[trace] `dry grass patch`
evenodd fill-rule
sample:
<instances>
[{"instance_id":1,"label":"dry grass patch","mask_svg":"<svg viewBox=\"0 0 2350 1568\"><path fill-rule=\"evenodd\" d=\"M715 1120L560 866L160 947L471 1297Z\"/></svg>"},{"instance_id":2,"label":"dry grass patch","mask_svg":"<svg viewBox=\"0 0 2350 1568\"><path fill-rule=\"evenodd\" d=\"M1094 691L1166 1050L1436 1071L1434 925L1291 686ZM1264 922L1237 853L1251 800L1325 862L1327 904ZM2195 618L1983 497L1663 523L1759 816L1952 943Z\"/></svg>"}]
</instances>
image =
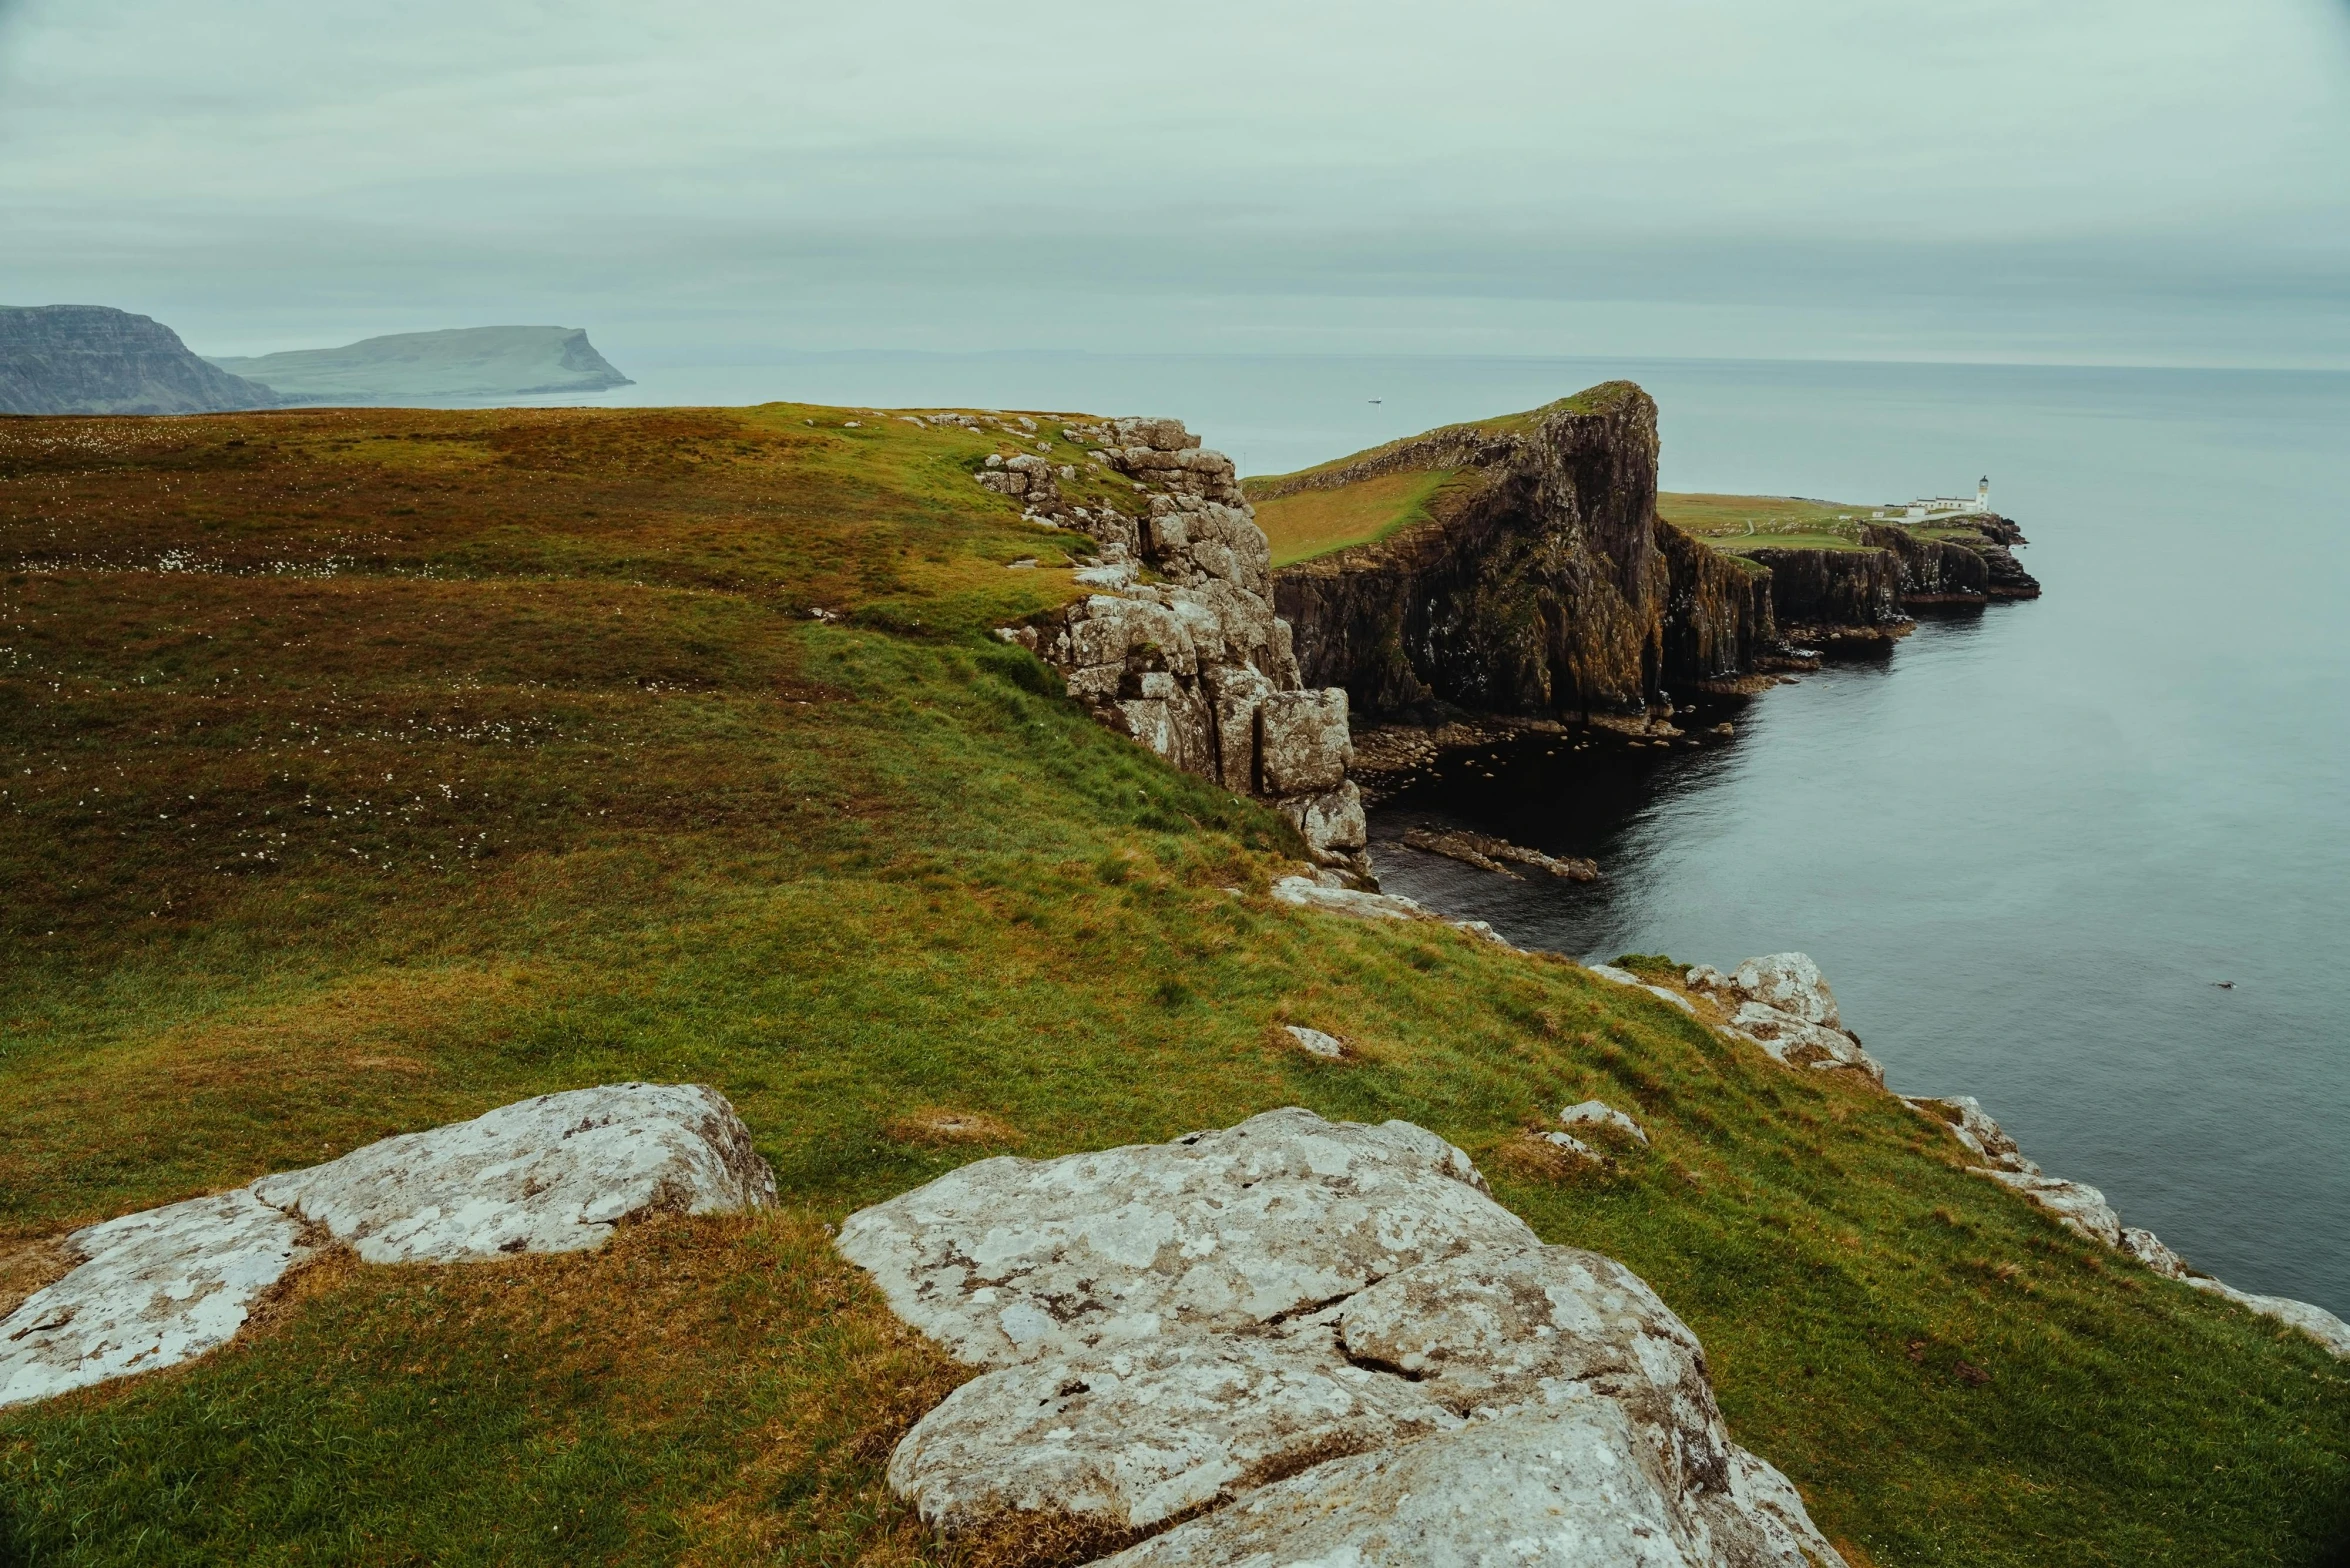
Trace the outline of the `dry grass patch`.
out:
<instances>
[{"instance_id":1,"label":"dry grass patch","mask_svg":"<svg viewBox=\"0 0 2350 1568\"><path fill-rule=\"evenodd\" d=\"M900 1142L935 1147L981 1146L988 1145L1015 1146L1024 1141L1022 1133L1008 1123L989 1114L927 1106L890 1121L886 1129L887 1135Z\"/></svg>"}]
</instances>

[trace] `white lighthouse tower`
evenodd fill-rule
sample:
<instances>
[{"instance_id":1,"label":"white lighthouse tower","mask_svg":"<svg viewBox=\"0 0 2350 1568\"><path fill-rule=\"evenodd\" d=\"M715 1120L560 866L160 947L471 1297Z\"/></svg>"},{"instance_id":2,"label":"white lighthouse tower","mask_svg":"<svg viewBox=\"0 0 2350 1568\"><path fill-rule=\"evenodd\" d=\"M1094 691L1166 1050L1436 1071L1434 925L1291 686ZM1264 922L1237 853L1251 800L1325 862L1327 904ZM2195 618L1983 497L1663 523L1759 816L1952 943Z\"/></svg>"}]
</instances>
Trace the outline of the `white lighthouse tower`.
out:
<instances>
[{"instance_id":1,"label":"white lighthouse tower","mask_svg":"<svg viewBox=\"0 0 2350 1568\"><path fill-rule=\"evenodd\" d=\"M1989 482L1986 474L1979 481L1977 494L1972 510L1976 513L1981 514L1990 513L1989 490Z\"/></svg>"}]
</instances>

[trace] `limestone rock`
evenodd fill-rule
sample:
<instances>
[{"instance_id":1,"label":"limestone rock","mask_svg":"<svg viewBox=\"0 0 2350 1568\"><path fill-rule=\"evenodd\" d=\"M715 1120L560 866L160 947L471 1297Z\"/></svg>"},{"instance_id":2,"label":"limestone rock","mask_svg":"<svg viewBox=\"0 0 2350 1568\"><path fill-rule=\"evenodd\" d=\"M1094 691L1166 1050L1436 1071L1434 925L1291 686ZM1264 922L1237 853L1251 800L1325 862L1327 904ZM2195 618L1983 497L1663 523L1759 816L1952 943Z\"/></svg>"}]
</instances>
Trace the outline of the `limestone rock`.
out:
<instances>
[{"instance_id":1,"label":"limestone rock","mask_svg":"<svg viewBox=\"0 0 2350 1568\"><path fill-rule=\"evenodd\" d=\"M1364 849L1368 840L1367 821L1358 786L1349 779L1327 793L1294 797L1280 803L1317 859L1332 862L1347 862Z\"/></svg>"},{"instance_id":2,"label":"limestone rock","mask_svg":"<svg viewBox=\"0 0 2350 1568\"><path fill-rule=\"evenodd\" d=\"M2031 1175L2040 1175L2040 1169L1983 1109L1979 1101L1971 1096L1935 1098L1902 1096L1905 1102L1922 1114L1944 1125L1961 1145L1997 1169Z\"/></svg>"},{"instance_id":3,"label":"limestone rock","mask_svg":"<svg viewBox=\"0 0 2350 1568\"><path fill-rule=\"evenodd\" d=\"M1361 1292L1339 1309L1339 1340L1352 1361L1397 1369L1461 1415L1491 1413L1560 1397L1563 1385L1604 1394L1631 1413L1639 1439L1652 1450L1652 1466L1677 1493L1726 1487L1730 1444L1706 1377L1703 1351L1694 1335L1635 1274L1609 1258L1571 1247L1541 1246L1514 1254L1476 1253L1407 1270Z\"/></svg>"},{"instance_id":4,"label":"limestone rock","mask_svg":"<svg viewBox=\"0 0 2350 1568\"><path fill-rule=\"evenodd\" d=\"M1793 952L1745 959L1728 978L1729 987L1743 996L1811 1024L1842 1028L1835 996L1815 962L1806 954Z\"/></svg>"},{"instance_id":5,"label":"limestone rock","mask_svg":"<svg viewBox=\"0 0 2350 1568\"><path fill-rule=\"evenodd\" d=\"M1410 1123L1335 1124L1295 1107L1165 1144L1130 1147L1040 1162L1004 1157L978 1162L906 1195L852 1216L842 1227L838 1249L873 1275L896 1312L968 1363L998 1365L1210 1329L1244 1329L1351 1293L1398 1270L1476 1247L1519 1248L1535 1240L1524 1224L1485 1196L1482 1179L1464 1153Z\"/></svg>"},{"instance_id":6,"label":"limestone rock","mask_svg":"<svg viewBox=\"0 0 2350 1568\"><path fill-rule=\"evenodd\" d=\"M1811 1022L1800 1016L1754 1001L1741 1002L1728 1021L1732 1033L1757 1045L1786 1066L1831 1069L1856 1068L1881 1085L1884 1078L1883 1066L1867 1053L1852 1036L1833 1026Z\"/></svg>"},{"instance_id":7,"label":"limestone rock","mask_svg":"<svg viewBox=\"0 0 2350 1568\"><path fill-rule=\"evenodd\" d=\"M326 1165L264 1178L251 1188L255 1197L347 1242L369 1263L452 1262L520 1251L559 1252L599 1247L620 1220L657 1212L711 1213L774 1205L774 1175L753 1149L748 1131L723 1097L706 1086L627 1083L542 1096L492 1111L474 1120L383 1140Z\"/></svg>"},{"instance_id":8,"label":"limestone rock","mask_svg":"<svg viewBox=\"0 0 2350 1568\"><path fill-rule=\"evenodd\" d=\"M1567 1126L1588 1125L1613 1130L1631 1138L1646 1146L1650 1142L1644 1131L1632 1117L1597 1100L1589 1100L1564 1108L1559 1112L1558 1121Z\"/></svg>"},{"instance_id":9,"label":"limestone rock","mask_svg":"<svg viewBox=\"0 0 2350 1568\"><path fill-rule=\"evenodd\" d=\"M1598 964L1588 966L1589 972L1613 983L1643 990L1693 1016L1696 1008L1687 998L1665 987L1647 982L1636 974L1612 965Z\"/></svg>"},{"instance_id":10,"label":"limestone rock","mask_svg":"<svg viewBox=\"0 0 2350 1568\"><path fill-rule=\"evenodd\" d=\"M2118 1250L2122 1244L2122 1228L2118 1217L2099 1189L2077 1182L2041 1174L1988 1169L1984 1174L2016 1190L2081 1235Z\"/></svg>"},{"instance_id":11,"label":"limestone rock","mask_svg":"<svg viewBox=\"0 0 2350 1568\"><path fill-rule=\"evenodd\" d=\"M1432 913L1412 899L1399 895L1369 893L1342 887L1326 887L1302 876L1278 879L1271 888L1271 896L1278 901L1298 907L1372 920L1409 920L1433 918Z\"/></svg>"},{"instance_id":12,"label":"limestone rock","mask_svg":"<svg viewBox=\"0 0 2350 1568\"><path fill-rule=\"evenodd\" d=\"M873 1274L898 1311L965 1359L994 1366L925 1415L892 1455L890 1484L950 1532L1074 1514L1115 1534L1214 1509L1109 1560L1120 1563L1631 1563L1801 1567L1839 1563L1784 1478L1728 1440L1695 1337L1637 1276L1600 1254L1542 1244L1488 1197L1461 1151L1409 1124L1334 1125L1295 1108L1166 1144L1042 1162L987 1160L848 1220L838 1246Z\"/></svg>"},{"instance_id":13,"label":"limestone rock","mask_svg":"<svg viewBox=\"0 0 2350 1568\"><path fill-rule=\"evenodd\" d=\"M99 1382L180 1364L233 1339L256 1300L307 1255L300 1222L242 1189L117 1218L73 1233L68 1244L84 1261L65 1277L32 1295L0 1325L0 1406L40 1399Z\"/></svg>"},{"instance_id":14,"label":"limestone rock","mask_svg":"<svg viewBox=\"0 0 2350 1568\"><path fill-rule=\"evenodd\" d=\"M1006 1512L1075 1514L1122 1529L1143 1528L1302 1466L1459 1426L1462 1421L1411 1380L1358 1367L1339 1355L1325 1326L1291 1334L1232 1334L1134 1343L999 1369L962 1386L918 1422L892 1455L888 1481L933 1524L965 1528Z\"/></svg>"},{"instance_id":15,"label":"limestone rock","mask_svg":"<svg viewBox=\"0 0 2350 1568\"><path fill-rule=\"evenodd\" d=\"M1275 1568L1491 1568L1500 1563L1582 1568L1807 1568L1843 1562L1811 1525L1791 1485L1759 1461L1744 1455L1722 1493L1676 1496L1668 1479L1655 1474L1623 1408L1609 1399L1570 1395L1402 1447L1333 1461L1261 1490L1102 1561L1104 1568Z\"/></svg>"},{"instance_id":16,"label":"limestone rock","mask_svg":"<svg viewBox=\"0 0 2350 1568\"><path fill-rule=\"evenodd\" d=\"M2338 1357L2350 1358L2350 1323L2315 1305L2286 1298L2243 1292L2209 1277L2189 1275L2182 1278L2182 1282L2196 1289L2227 1299L2256 1313L2277 1320L2306 1333Z\"/></svg>"},{"instance_id":17,"label":"limestone rock","mask_svg":"<svg viewBox=\"0 0 2350 1568\"><path fill-rule=\"evenodd\" d=\"M1300 1048L1315 1056L1333 1060L1343 1059L1346 1054L1344 1043L1338 1038L1320 1030L1294 1024L1282 1026Z\"/></svg>"},{"instance_id":18,"label":"limestone rock","mask_svg":"<svg viewBox=\"0 0 2350 1568\"><path fill-rule=\"evenodd\" d=\"M1280 796L1334 791L1341 785L1353 753L1347 722L1347 697L1342 687L1317 690L1280 692L1266 696L1260 709L1262 774L1268 790Z\"/></svg>"}]
</instances>

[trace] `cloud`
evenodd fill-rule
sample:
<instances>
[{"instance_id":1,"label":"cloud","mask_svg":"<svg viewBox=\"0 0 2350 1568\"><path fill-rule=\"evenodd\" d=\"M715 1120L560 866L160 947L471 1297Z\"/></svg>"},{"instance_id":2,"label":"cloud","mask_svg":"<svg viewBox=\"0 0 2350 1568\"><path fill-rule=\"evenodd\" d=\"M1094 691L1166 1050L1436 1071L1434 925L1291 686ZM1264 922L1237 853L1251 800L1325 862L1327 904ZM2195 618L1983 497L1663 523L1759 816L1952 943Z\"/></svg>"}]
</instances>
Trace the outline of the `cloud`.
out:
<instances>
[{"instance_id":1,"label":"cloud","mask_svg":"<svg viewBox=\"0 0 2350 1568\"><path fill-rule=\"evenodd\" d=\"M1197 0L1181 12L1112 2L1050 16L926 0L857 7L686 0L655 8L609 0L424 0L370 10L273 0L25 0L0 15L0 201L12 216L0 292L20 299L106 290L251 341L414 310L734 320L738 336L777 332L882 333L935 321L971 338L970 302L992 296L1137 339L1185 335L1221 299L1239 322L1271 300L1311 299L1339 342L1347 302L1406 302L1434 342L1451 312L1628 301L1794 311L1837 300L1926 322L2072 304L2127 338L2126 301L2156 330L2167 300L2337 312L2350 244L2350 40L2339 1L1965 0L1928 8L1848 0L1654 0L1648 5L1462 0L1439 13L1397 0ZM992 313L1006 347L1037 325Z\"/></svg>"}]
</instances>

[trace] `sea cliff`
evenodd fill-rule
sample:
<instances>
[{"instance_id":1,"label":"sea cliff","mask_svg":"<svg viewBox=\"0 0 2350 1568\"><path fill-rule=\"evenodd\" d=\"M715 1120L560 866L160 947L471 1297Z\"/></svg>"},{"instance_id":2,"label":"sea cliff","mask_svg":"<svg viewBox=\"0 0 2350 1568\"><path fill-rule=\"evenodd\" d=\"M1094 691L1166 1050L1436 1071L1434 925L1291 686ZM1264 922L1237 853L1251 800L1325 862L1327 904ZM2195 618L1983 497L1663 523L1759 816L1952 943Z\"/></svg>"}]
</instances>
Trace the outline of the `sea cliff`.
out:
<instances>
[{"instance_id":1,"label":"sea cliff","mask_svg":"<svg viewBox=\"0 0 2350 1568\"><path fill-rule=\"evenodd\" d=\"M1346 688L1356 716L1373 718L1449 708L1500 715L1634 715L1666 708L1669 688L1743 680L1795 656L1794 643L1872 643L1904 634L1912 606L2033 597L2040 590L2008 549L2023 537L2007 519L1986 516L1934 531L1845 521L1834 536L1792 536L1786 544L1705 539L1659 515L1657 408L1637 385L1614 381L1529 412L1434 431L1308 470L1246 482L1276 549L1309 535L1318 553L1297 554L1273 571L1274 608L1291 625L1303 681ZM1417 471L1431 482L1407 494L1396 480Z\"/></svg>"}]
</instances>

